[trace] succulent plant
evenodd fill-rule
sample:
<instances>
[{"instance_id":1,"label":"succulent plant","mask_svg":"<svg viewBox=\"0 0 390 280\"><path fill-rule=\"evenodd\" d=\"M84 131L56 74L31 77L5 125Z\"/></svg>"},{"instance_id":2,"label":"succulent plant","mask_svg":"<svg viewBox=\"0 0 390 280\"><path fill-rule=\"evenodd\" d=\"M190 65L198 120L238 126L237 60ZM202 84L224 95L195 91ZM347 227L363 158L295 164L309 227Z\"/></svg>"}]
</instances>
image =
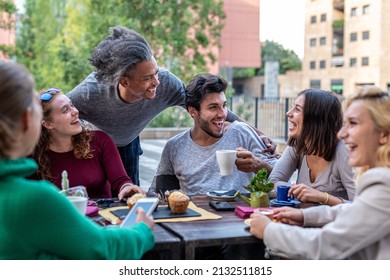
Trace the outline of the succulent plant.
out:
<instances>
[{"instance_id":1,"label":"succulent plant","mask_svg":"<svg viewBox=\"0 0 390 280\"><path fill-rule=\"evenodd\" d=\"M274 184L272 182L268 181L268 173L266 168L262 168L251 180L250 184L249 184L243 187L250 192L260 192L269 193L274 188Z\"/></svg>"}]
</instances>

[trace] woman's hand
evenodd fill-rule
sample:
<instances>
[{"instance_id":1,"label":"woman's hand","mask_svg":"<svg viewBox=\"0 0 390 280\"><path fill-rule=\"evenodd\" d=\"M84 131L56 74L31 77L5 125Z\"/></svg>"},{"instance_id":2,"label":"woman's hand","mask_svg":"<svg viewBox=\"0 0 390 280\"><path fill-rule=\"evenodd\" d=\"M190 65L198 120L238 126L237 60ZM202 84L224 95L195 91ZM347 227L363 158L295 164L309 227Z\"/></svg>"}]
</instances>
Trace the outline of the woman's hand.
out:
<instances>
[{"instance_id":1,"label":"woman's hand","mask_svg":"<svg viewBox=\"0 0 390 280\"><path fill-rule=\"evenodd\" d=\"M271 221L268 217L260 213L258 213L260 212L256 210L250 215L251 221L250 230L251 234L260 239L263 239L264 235L264 231L266 227Z\"/></svg>"},{"instance_id":2,"label":"woman's hand","mask_svg":"<svg viewBox=\"0 0 390 280\"><path fill-rule=\"evenodd\" d=\"M152 216L150 216L148 217L143 209L144 208L138 207L136 210L137 215L136 222L137 223L142 222L146 223L151 230L153 230L154 224L154 220Z\"/></svg>"},{"instance_id":3,"label":"woman's hand","mask_svg":"<svg viewBox=\"0 0 390 280\"><path fill-rule=\"evenodd\" d=\"M122 186L118 195L118 199L121 200L125 197L129 197L136 193L140 193L142 194L144 193L142 189L139 186L132 184L127 183Z\"/></svg>"},{"instance_id":4,"label":"woman's hand","mask_svg":"<svg viewBox=\"0 0 390 280\"><path fill-rule=\"evenodd\" d=\"M302 202L316 202L320 203L324 202L324 193L315 189L304 184L292 184L292 185L288 193L288 196L292 196Z\"/></svg>"},{"instance_id":5,"label":"woman's hand","mask_svg":"<svg viewBox=\"0 0 390 280\"><path fill-rule=\"evenodd\" d=\"M302 226L303 224L303 214L301 210L302 209L298 209L289 207L280 207L282 208L277 208L273 210L274 214L273 219L279 222L281 222L287 224L294 225L298 225Z\"/></svg>"}]
</instances>

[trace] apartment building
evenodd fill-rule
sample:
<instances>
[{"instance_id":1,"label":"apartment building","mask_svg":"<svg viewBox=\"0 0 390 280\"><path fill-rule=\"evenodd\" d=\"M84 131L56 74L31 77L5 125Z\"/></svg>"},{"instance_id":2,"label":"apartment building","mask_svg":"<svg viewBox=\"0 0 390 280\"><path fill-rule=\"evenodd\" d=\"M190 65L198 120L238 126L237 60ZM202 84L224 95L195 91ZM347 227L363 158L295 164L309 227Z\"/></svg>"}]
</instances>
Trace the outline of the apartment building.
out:
<instances>
[{"instance_id":1,"label":"apartment building","mask_svg":"<svg viewBox=\"0 0 390 280\"><path fill-rule=\"evenodd\" d=\"M328 88L340 94L347 96L355 92L358 87L365 85L375 85L390 91L390 16L390 0L306 0L305 13L305 39L304 56L302 68L303 74L302 88Z\"/></svg>"}]
</instances>

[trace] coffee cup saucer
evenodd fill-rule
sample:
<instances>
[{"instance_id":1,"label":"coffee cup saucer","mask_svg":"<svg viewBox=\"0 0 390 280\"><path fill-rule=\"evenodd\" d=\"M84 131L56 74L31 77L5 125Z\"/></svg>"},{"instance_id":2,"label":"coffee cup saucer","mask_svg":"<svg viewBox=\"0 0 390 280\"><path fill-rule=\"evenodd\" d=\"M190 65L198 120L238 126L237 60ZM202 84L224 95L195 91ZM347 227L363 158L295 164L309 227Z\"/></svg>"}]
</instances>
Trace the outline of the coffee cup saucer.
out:
<instances>
[{"instance_id":1,"label":"coffee cup saucer","mask_svg":"<svg viewBox=\"0 0 390 280\"><path fill-rule=\"evenodd\" d=\"M294 199L287 201L281 201L276 199L272 199L271 201L270 199L270 205L273 206L296 206L300 204L301 202L298 200Z\"/></svg>"}]
</instances>

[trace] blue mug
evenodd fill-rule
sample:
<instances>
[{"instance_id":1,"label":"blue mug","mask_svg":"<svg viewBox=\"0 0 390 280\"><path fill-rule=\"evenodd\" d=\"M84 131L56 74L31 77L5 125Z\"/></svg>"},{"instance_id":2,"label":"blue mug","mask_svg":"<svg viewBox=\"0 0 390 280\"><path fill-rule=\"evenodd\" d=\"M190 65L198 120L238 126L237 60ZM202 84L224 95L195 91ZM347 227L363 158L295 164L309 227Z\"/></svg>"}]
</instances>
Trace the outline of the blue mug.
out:
<instances>
[{"instance_id":1,"label":"blue mug","mask_svg":"<svg viewBox=\"0 0 390 280\"><path fill-rule=\"evenodd\" d=\"M277 200L280 201L288 202L291 201L292 198L288 196L288 191L289 191L291 187L286 185L281 185L277 186Z\"/></svg>"}]
</instances>

